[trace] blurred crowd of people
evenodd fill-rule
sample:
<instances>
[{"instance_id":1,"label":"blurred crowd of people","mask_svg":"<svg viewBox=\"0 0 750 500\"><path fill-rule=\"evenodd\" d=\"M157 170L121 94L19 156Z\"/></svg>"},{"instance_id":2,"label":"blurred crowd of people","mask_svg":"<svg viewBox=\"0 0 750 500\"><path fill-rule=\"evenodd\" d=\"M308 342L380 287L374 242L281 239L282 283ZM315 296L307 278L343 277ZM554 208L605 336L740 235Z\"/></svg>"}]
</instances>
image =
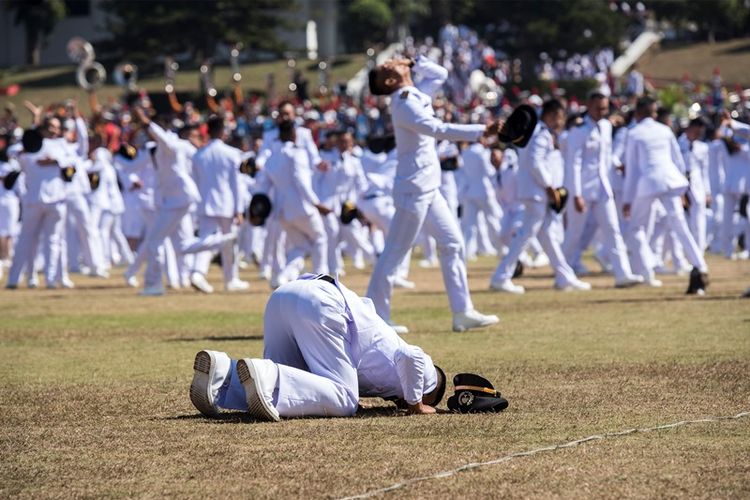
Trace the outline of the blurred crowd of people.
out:
<instances>
[{"instance_id":1,"label":"blurred crowd of people","mask_svg":"<svg viewBox=\"0 0 750 500\"><path fill-rule=\"evenodd\" d=\"M274 288L298 276L307 257L311 257L315 273L345 273L343 255L350 256L356 269L376 263L394 210L390 194L396 181L396 147L393 142L388 97L367 96L359 101L340 93L313 100L269 102L259 97L224 96L206 110L187 102L157 113L144 92L136 97L101 106L93 99L94 114L84 117L73 100L45 106L26 103L33 126L22 128L15 109L7 108L0 120L0 269L9 271L5 287L16 288L24 275L29 287L38 286L37 270L43 270L46 287L74 287L71 272L107 278L113 266L124 266L126 284L136 287L143 267L146 296L163 294L165 281L172 288L191 286L209 294L214 289L206 277L211 260L220 256L226 290L245 290L250 285L239 278L239 268L254 264ZM434 93L435 115L444 122L481 123L508 116L517 104L526 103L535 108L542 124L553 111L561 127L546 126L556 152L544 175L552 189L567 188L567 208L531 220L517 184L529 166L528 149L480 141L472 145L442 141L438 145L443 183L440 189L462 229L467 261L483 255L509 256L493 278L493 289L523 293L510 279L525 267L554 266L558 288L588 289L579 278L591 272L581 262L581 254L591 247L603 270L615 274L615 285L658 284L658 273L707 273L702 254L706 250L734 259L748 257L747 195L750 190L750 156L746 123L750 115L746 92L727 92L720 84L691 87L678 117L669 109L654 110L656 121L669 127L678 152L669 157L686 182L680 193L687 227L701 258L688 242L671 204L657 198L637 214L642 228L627 229L633 213L627 213L625 188L631 167L626 160L629 131L651 115L642 96L650 89L635 69L617 94L604 79L588 99L570 98L553 86L547 93L521 88L512 80L513 65L463 27L446 26L436 42L407 40L404 51L411 56L428 56L448 69L448 77ZM286 194L275 193L272 215L261 225L249 219L247 208L253 196L270 188L264 167L283 158L297 164ZM574 55L554 61L544 54L538 70L551 79L592 77L607 70L613 51L603 50L593 55ZM434 267L438 261L435 240L420 236L421 266ZM409 262L405 261L394 280L395 286L415 287L408 278ZM305 222L281 223L295 205L315 208L298 214ZM496 86L473 85L471 75L478 70ZM581 187L581 176L590 175L591 193ZM601 200L612 198L614 211ZM566 150L575 136L574 151Z\"/></svg>"}]
</instances>

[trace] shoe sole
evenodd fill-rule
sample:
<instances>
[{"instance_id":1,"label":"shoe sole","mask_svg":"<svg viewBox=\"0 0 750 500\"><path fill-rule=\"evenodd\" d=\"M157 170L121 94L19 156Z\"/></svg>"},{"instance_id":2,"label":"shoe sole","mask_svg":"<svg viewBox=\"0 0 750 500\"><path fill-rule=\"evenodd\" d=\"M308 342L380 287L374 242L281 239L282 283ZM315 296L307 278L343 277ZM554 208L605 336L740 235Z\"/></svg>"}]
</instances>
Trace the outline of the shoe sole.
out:
<instances>
[{"instance_id":1,"label":"shoe sole","mask_svg":"<svg viewBox=\"0 0 750 500\"><path fill-rule=\"evenodd\" d=\"M261 420L268 421L280 421L278 414L273 411L262 396L262 390L259 383L258 377L252 362L248 362L244 359L238 361L237 366L237 370L240 380L246 392L246 399L248 406L248 412L253 416Z\"/></svg>"},{"instance_id":2,"label":"shoe sole","mask_svg":"<svg viewBox=\"0 0 750 500\"><path fill-rule=\"evenodd\" d=\"M217 417L219 412L211 403L210 392L210 382L213 377L216 365L213 361L211 354L205 351L201 351L196 355L194 363L194 375L190 390L190 399L196 409L206 416L211 417Z\"/></svg>"}]
</instances>

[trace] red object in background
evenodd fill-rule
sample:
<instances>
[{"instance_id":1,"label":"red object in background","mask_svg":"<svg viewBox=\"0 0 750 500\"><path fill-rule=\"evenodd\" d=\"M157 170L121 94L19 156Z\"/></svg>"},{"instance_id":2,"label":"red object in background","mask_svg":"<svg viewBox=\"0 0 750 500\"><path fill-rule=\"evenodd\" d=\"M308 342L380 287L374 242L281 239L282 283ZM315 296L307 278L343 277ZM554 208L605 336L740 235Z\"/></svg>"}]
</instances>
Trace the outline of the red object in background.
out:
<instances>
[{"instance_id":1,"label":"red object in background","mask_svg":"<svg viewBox=\"0 0 750 500\"><path fill-rule=\"evenodd\" d=\"M7 87L0 87L0 95L4 95L12 97L16 95L20 92L21 88L19 84L13 84Z\"/></svg>"}]
</instances>

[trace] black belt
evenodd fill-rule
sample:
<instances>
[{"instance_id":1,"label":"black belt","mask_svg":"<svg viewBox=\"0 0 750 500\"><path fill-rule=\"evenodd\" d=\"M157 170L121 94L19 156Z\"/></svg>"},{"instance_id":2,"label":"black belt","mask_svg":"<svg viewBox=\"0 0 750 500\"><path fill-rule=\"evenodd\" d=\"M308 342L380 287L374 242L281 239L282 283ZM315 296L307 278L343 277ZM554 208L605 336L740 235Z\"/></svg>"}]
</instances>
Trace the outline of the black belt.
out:
<instances>
[{"instance_id":1,"label":"black belt","mask_svg":"<svg viewBox=\"0 0 750 500\"><path fill-rule=\"evenodd\" d=\"M372 194L364 196L363 199L366 200L371 200L384 195L377 193L375 194Z\"/></svg>"}]
</instances>

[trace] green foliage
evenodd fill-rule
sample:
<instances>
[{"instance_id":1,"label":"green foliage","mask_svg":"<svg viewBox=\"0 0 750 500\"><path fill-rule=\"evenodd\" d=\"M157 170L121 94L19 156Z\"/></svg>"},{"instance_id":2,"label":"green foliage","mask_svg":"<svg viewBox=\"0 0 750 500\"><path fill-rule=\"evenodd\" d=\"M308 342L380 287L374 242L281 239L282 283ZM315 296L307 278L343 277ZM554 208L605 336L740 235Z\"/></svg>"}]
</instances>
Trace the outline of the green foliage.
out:
<instances>
[{"instance_id":1,"label":"green foliage","mask_svg":"<svg viewBox=\"0 0 750 500\"><path fill-rule=\"evenodd\" d=\"M750 4L744 0L667 0L646 2L649 9L653 10L659 19L667 20L675 24L679 27L683 27L688 23L695 23L701 35L706 35L709 39L720 38L730 38L736 36L742 36L747 34L747 29L750 25Z\"/></svg>"},{"instance_id":2,"label":"green foliage","mask_svg":"<svg viewBox=\"0 0 750 500\"><path fill-rule=\"evenodd\" d=\"M386 38L388 29L393 21L393 12L385 0L354 0L348 7L345 12L343 25L345 34L349 44L357 50L362 49L366 44L374 42L383 42Z\"/></svg>"},{"instance_id":3,"label":"green foliage","mask_svg":"<svg viewBox=\"0 0 750 500\"><path fill-rule=\"evenodd\" d=\"M276 29L291 26L283 17L283 13L294 8L294 0L193 0L189 2L176 2L168 0L160 0L145 2L124 2L116 0L108 0L102 4L110 15L107 24L114 37L112 46L119 48L123 55L136 61L150 60L155 54L175 54L187 51L197 60L213 53L218 44L228 44L240 42L253 49L280 51L284 48L276 36Z\"/></svg>"},{"instance_id":4,"label":"green foliage","mask_svg":"<svg viewBox=\"0 0 750 500\"><path fill-rule=\"evenodd\" d=\"M41 47L46 41L47 36L51 33L58 21L66 16L66 8L64 0L8 0L3 6L14 13L14 25L24 25L26 42L26 63L36 66L39 62Z\"/></svg>"}]
</instances>

